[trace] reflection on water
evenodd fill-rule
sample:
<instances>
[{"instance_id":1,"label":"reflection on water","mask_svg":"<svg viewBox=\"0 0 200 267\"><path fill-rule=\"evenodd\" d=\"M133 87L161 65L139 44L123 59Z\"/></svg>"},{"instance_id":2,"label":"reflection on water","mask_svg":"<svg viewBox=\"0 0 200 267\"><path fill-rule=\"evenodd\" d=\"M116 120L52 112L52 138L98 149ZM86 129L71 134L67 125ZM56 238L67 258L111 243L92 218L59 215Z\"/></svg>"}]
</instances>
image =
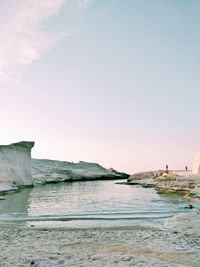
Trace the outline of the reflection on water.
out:
<instances>
[{"instance_id":1,"label":"reflection on water","mask_svg":"<svg viewBox=\"0 0 200 267\"><path fill-rule=\"evenodd\" d=\"M3 214L28 214L29 202L29 200L30 194L33 188L25 188L24 190L20 192L12 193L5 195L6 200L0 202L0 215Z\"/></svg>"},{"instance_id":2,"label":"reflection on water","mask_svg":"<svg viewBox=\"0 0 200 267\"><path fill-rule=\"evenodd\" d=\"M148 189L136 186L116 184L116 181L88 181L86 182L63 183L57 184L48 184L44 186L37 186L33 188L27 188L18 193L6 195L6 200L0 202L0 220L27 222L28 225L51 226L79 227L98 226L119 226L151 223L155 224L172 215L181 212L189 212L184 209L187 202L180 199L178 195L174 195L169 197L163 194L157 194L153 188ZM180 201L173 201L177 199Z\"/></svg>"}]
</instances>

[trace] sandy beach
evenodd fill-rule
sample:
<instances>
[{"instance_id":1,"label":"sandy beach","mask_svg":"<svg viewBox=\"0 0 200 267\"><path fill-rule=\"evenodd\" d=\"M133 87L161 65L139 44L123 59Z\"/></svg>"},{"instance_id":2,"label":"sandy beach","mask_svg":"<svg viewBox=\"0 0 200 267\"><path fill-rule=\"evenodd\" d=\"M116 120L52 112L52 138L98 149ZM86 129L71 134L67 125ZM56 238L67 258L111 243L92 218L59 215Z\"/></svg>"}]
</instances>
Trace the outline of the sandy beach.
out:
<instances>
[{"instance_id":1,"label":"sandy beach","mask_svg":"<svg viewBox=\"0 0 200 267\"><path fill-rule=\"evenodd\" d=\"M1 251L0 256L0 266L86 266L165 266L199 266L200 256L199 251L200 247L199 241L200 235L182 231L170 230L135 226L131 227L98 228L82 229L24 227L17 225L6 225L4 224L0 226Z\"/></svg>"}]
</instances>

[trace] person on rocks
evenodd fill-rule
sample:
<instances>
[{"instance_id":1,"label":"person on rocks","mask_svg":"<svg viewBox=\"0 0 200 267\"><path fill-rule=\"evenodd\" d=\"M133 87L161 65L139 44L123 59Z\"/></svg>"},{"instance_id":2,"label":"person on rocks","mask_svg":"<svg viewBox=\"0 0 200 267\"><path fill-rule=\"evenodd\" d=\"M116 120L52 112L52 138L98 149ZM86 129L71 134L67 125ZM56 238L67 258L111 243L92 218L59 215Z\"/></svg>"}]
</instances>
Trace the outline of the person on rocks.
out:
<instances>
[{"instance_id":1,"label":"person on rocks","mask_svg":"<svg viewBox=\"0 0 200 267\"><path fill-rule=\"evenodd\" d=\"M186 165L185 168L186 172L188 169L188 167Z\"/></svg>"},{"instance_id":2,"label":"person on rocks","mask_svg":"<svg viewBox=\"0 0 200 267\"><path fill-rule=\"evenodd\" d=\"M168 165L166 163L166 171L168 171Z\"/></svg>"}]
</instances>

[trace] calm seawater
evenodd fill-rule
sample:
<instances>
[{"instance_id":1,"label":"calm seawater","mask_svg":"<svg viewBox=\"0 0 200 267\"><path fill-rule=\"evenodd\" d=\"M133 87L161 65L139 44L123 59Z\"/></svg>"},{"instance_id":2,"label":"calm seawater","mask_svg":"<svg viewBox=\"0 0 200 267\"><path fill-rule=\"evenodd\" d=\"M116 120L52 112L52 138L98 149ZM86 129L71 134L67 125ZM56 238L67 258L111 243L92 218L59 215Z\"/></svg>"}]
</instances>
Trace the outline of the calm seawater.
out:
<instances>
[{"instance_id":1,"label":"calm seawater","mask_svg":"<svg viewBox=\"0 0 200 267\"><path fill-rule=\"evenodd\" d=\"M67 183L39 185L32 188L27 188L18 193L10 194L6 195L6 200L0 202L0 223L20 223L29 226L52 227L96 227L141 225L158 226L162 225L166 219L175 214L189 212L184 208L189 202L181 199L178 195L172 194L158 194L153 188L143 188L138 186L117 184L118 181L94 181Z\"/></svg>"}]
</instances>

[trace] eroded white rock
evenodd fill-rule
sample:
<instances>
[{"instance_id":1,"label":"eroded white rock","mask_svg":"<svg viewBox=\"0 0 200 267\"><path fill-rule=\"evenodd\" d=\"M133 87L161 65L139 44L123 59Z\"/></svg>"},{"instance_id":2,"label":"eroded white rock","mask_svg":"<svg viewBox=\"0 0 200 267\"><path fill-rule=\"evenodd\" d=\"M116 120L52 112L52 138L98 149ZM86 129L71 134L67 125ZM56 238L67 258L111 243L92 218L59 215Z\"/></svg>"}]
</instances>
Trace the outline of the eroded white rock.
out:
<instances>
[{"instance_id":1,"label":"eroded white rock","mask_svg":"<svg viewBox=\"0 0 200 267\"><path fill-rule=\"evenodd\" d=\"M196 154L194 158L193 165L193 173L196 174L200 174L200 152L199 152L197 153Z\"/></svg>"},{"instance_id":2,"label":"eroded white rock","mask_svg":"<svg viewBox=\"0 0 200 267\"><path fill-rule=\"evenodd\" d=\"M15 143L8 145L1 145L0 148L0 191L8 191L15 190L18 188L15 186L26 185L31 185L33 182L33 180L31 172L31 150L34 145L34 142L18 142L20 143Z\"/></svg>"},{"instance_id":3,"label":"eroded white rock","mask_svg":"<svg viewBox=\"0 0 200 267\"><path fill-rule=\"evenodd\" d=\"M108 170L96 163L90 163L81 161L78 163L74 163L70 162L53 160L43 159L32 159L32 174L34 179L34 183L52 183L68 181L88 180L103 179L120 179L125 177L123 173L113 172Z\"/></svg>"}]
</instances>

